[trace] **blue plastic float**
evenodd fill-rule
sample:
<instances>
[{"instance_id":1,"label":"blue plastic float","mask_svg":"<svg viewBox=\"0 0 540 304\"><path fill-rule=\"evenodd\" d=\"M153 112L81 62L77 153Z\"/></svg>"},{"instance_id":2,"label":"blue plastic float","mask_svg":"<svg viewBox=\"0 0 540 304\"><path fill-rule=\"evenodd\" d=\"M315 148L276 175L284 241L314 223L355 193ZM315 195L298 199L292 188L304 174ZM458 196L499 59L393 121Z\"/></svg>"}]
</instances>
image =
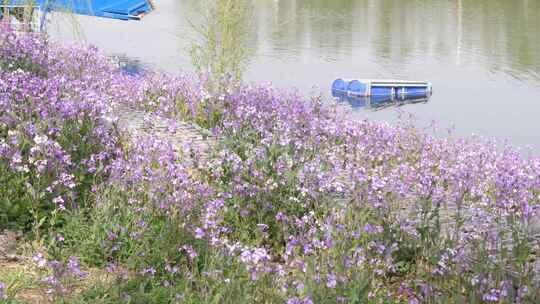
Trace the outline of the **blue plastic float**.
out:
<instances>
[{"instance_id":1,"label":"blue plastic float","mask_svg":"<svg viewBox=\"0 0 540 304\"><path fill-rule=\"evenodd\" d=\"M387 97L393 100L393 99L404 100L410 98L429 98L432 94L432 87L429 82L421 81L388 80L379 80L375 79L371 80L353 79L349 79L337 78L332 84L332 92L340 94L345 94L350 96L363 97Z\"/></svg>"}]
</instances>

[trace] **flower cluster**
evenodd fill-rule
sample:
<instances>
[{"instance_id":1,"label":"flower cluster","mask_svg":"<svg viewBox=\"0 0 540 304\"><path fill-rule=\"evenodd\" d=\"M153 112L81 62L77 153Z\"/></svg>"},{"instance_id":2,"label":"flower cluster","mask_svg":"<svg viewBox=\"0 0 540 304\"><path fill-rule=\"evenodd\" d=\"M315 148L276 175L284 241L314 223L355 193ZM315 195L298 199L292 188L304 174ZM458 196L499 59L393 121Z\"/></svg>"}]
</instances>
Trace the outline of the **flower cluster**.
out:
<instances>
[{"instance_id":1,"label":"flower cluster","mask_svg":"<svg viewBox=\"0 0 540 304\"><path fill-rule=\"evenodd\" d=\"M375 276L373 290L383 290L375 282L384 282L400 276L411 267L418 267L434 278L482 276L482 284L468 285L479 299L498 297L514 301L523 298L522 291L538 287L538 271L533 239L539 223L540 181L539 158L523 158L518 150L477 138L451 140L438 138L418 130L405 120L396 126L366 121L353 121L316 102L307 102L293 94L284 94L268 87L246 87L228 95L213 99L214 107L222 109L219 122L211 126L224 143L209 164L207 174L216 191L226 193L226 202L221 209L221 239L220 244L237 241L256 250L267 249L270 261L280 261L270 267L264 258L260 260L260 269L272 269L287 288L300 297L311 293L298 280L313 280L336 292L335 299L348 299L347 291L357 284L360 270L370 269ZM393 296L428 301L443 296L445 285L428 286L430 280L420 283L410 281L406 297L396 290ZM177 91L154 97L160 109L179 107L178 100L188 100L191 96L171 98ZM182 119L194 119L192 111L188 116L173 110L161 114ZM521 285L503 293L501 286L508 286L508 280ZM527 258L518 262L516 257L507 254L519 252ZM240 258L252 268L251 260ZM240 257L250 256L248 251ZM208 115L204 112L195 115Z\"/></svg>"},{"instance_id":2,"label":"flower cluster","mask_svg":"<svg viewBox=\"0 0 540 304\"><path fill-rule=\"evenodd\" d=\"M7 299L7 294L6 296L5 291L6 287L4 283L0 282L0 300L4 300Z\"/></svg>"},{"instance_id":3,"label":"flower cluster","mask_svg":"<svg viewBox=\"0 0 540 304\"><path fill-rule=\"evenodd\" d=\"M53 297L56 296L61 296L68 293L68 288L70 281L85 279L89 274L81 270L78 258L72 256L68 258L68 261L64 262L56 260L48 260L42 253L38 253L32 258L35 264L40 270L45 272L46 276L42 280L44 284L48 287L47 294Z\"/></svg>"},{"instance_id":4,"label":"flower cluster","mask_svg":"<svg viewBox=\"0 0 540 304\"><path fill-rule=\"evenodd\" d=\"M29 220L23 219L30 208L32 211L71 208L87 202L93 182L106 176L108 162L114 155L118 139L113 130L108 126L107 117L109 95L98 89L109 80L104 79L95 71L100 71L99 66L107 66L105 58L97 57L92 50L81 51L76 49L59 49L55 52L49 50L46 40L38 36L21 36L2 28L0 38L0 170L9 182L3 185L0 191L5 198L10 220L21 220L23 225ZM83 58L93 58L92 62ZM83 60L87 65L79 65ZM42 216L34 213L34 217Z\"/></svg>"},{"instance_id":5,"label":"flower cluster","mask_svg":"<svg viewBox=\"0 0 540 304\"><path fill-rule=\"evenodd\" d=\"M525 158L517 149L477 138L457 139L437 137L418 129L405 119L396 125L353 120L317 99L307 101L298 94L282 92L266 86L246 86L214 97L189 76L174 77L150 72L130 76L118 70L116 65L91 48L79 49L48 45L42 58L42 38L19 38L6 31L0 35L2 57L0 63L0 170L19 181L19 193L52 203L60 209L79 205L90 184L99 186L97 206L104 221L99 250L107 263L130 265L126 280L135 275L185 297L220 284L242 284L253 293L251 300L271 295L285 303L437 302L450 298L463 302L494 302L523 303L539 301L540 278L537 236L540 232L540 157ZM114 103L138 108L173 119L190 120L210 129L219 140L208 160L196 166L187 161L168 140L136 135L124 146L107 125L107 112ZM13 55L15 46L23 48L22 55ZM77 260L67 263L77 268Z\"/></svg>"}]
</instances>

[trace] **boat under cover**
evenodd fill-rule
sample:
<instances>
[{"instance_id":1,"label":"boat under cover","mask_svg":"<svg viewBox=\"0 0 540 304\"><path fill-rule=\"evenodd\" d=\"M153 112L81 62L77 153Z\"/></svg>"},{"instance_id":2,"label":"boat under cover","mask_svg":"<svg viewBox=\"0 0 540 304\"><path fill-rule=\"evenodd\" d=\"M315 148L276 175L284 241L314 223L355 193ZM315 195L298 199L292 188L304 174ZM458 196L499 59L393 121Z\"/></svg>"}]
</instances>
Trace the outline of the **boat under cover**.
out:
<instances>
[{"instance_id":1,"label":"boat under cover","mask_svg":"<svg viewBox=\"0 0 540 304\"><path fill-rule=\"evenodd\" d=\"M45 13L53 11L58 12L65 12L80 15L84 15L124 20L139 20L145 15L153 10L153 4L152 0L0 0L0 10L7 8L28 7L34 7Z\"/></svg>"}]
</instances>

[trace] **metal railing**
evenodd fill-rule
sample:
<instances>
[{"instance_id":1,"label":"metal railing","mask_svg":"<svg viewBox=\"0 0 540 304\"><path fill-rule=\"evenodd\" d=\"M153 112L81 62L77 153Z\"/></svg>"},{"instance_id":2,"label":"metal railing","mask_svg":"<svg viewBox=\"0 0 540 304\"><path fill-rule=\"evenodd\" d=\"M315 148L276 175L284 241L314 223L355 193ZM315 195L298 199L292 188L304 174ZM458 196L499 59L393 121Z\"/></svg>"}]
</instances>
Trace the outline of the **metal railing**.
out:
<instances>
[{"instance_id":1,"label":"metal railing","mask_svg":"<svg viewBox=\"0 0 540 304\"><path fill-rule=\"evenodd\" d=\"M43 30L44 16L40 6L31 3L27 4L11 4L6 1L0 0L0 22L9 24L14 31L25 32L31 31L35 32Z\"/></svg>"}]
</instances>

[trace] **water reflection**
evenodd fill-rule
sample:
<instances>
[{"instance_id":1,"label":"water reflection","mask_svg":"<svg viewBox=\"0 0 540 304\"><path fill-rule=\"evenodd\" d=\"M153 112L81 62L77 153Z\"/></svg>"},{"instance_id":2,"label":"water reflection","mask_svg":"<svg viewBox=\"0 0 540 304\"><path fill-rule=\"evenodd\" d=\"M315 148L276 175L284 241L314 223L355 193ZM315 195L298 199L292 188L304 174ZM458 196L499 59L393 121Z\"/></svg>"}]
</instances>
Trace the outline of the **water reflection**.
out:
<instances>
[{"instance_id":1,"label":"water reflection","mask_svg":"<svg viewBox=\"0 0 540 304\"><path fill-rule=\"evenodd\" d=\"M142 74L146 71L150 70L150 67L146 65L140 60L128 57L123 54L118 54L110 56L118 62L120 71L128 75L133 76Z\"/></svg>"},{"instance_id":2,"label":"water reflection","mask_svg":"<svg viewBox=\"0 0 540 304\"><path fill-rule=\"evenodd\" d=\"M256 50L259 57L271 57L287 62L293 62L308 56L320 59L324 62L348 62L364 68L382 68L398 74L410 64L420 64L429 60L462 66L482 64L490 73L503 73L517 79L534 79L537 84L540 78L540 1L531 0L333 0L253 0L254 15L250 23L249 48ZM145 41L154 37L163 38L160 44L139 45L137 50L125 49L126 53L146 51L155 56L156 47L168 56L174 54L183 65L186 61L188 44L194 33L189 22L197 24L201 16L200 0L159 0L157 10L148 16L140 23L123 24L107 20L81 17L81 24L91 42L107 48L128 41ZM163 65L169 70L184 68L180 64L175 66L168 63ZM64 33L71 31L67 28L58 30ZM118 39L117 33L125 39Z\"/></svg>"},{"instance_id":3,"label":"water reflection","mask_svg":"<svg viewBox=\"0 0 540 304\"><path fill-rule=\"evenodd\" d=\"M283 60L292 60L309 51L316 50L316 56L331 60L343 60L353 54L355 49L362 48L368 49L373 61L396 70L396 62L400 66L416 62L421 57L465 65L481 62L491 73L502 72L519 79L540 79L540 36L537 31L540 27L540 1L522 0L470 0L436 1L409 0L405 1L387 0L276 0L274 1L256 1L255 7L259 17L266 17L271 11L271 18L267 18L265 23L257 22L255 32L259 32L271 29L269 37L262 35L258 44L269 42L273 51L290 57Z\"/></svg>"},{"instance_id":4,"label":"water reflection","mask_svg":"<svg viewBox=\"0 0 540 304\"><path fill-rule=\"evenodd\" d=\"M348 95L350 94L334 91L332 91L332 95L335 100L340 103L345 103L349 104L351 108L356 109L366 108L373 111L377 111L385 109L391 107L399 107L411 104L415 104L426 103L429 101L429 97L419 97L403 98L387 96L379 96L363 97Z\"/></svg>"}]
</instances>

